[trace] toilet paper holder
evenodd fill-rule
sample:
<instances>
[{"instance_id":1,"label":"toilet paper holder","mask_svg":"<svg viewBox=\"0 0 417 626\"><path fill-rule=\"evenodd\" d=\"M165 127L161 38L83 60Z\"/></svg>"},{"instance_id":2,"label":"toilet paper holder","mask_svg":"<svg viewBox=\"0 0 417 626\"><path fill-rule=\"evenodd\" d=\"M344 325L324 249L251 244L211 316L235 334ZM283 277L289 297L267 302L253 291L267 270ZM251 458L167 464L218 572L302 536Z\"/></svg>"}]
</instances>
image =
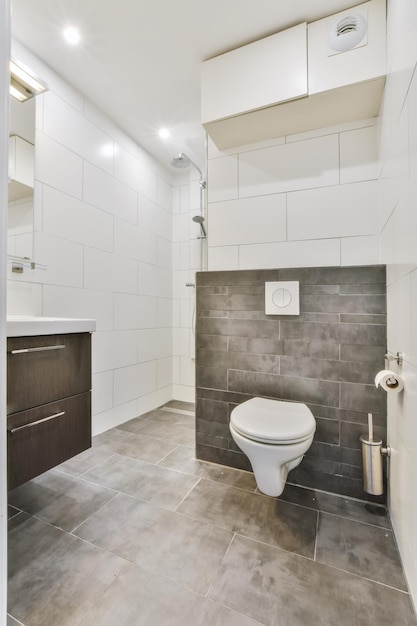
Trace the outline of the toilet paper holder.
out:
<instances>
[{"instance_id":1,"label":"toilet paper holder","mask_svg":"<svg viewBox=\"0 0 417 626\"><path fill-rule=\"evenodd\" d=\"M402 352L397 352L396 355L389 355L387 351L385 354L385 360L389 362L394 361L396 361L399 366L402 366L403 364L404 356Z\"/></svg>"}]
</instances>

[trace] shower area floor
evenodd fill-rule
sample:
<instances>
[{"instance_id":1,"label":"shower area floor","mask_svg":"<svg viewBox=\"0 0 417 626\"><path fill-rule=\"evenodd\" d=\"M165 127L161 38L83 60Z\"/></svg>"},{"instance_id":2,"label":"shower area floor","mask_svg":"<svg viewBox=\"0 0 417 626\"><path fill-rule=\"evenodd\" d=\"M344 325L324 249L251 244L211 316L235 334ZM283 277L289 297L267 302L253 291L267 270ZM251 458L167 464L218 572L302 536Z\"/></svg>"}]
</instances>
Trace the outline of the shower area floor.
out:
<instances>
[{"instance_id":1,"label":"shower area floor","mask_svg":"<svg viewBox=\"0 0 417 626\"><path fill-rule=\"evenodd\" d=\"M9 493L9 625L42 626L257 626L412 626L417 625L391 527L385 508L288 484L281 498L271 498L258 493L252 473L198 461L194 457L194 404L175 401L95 437L91 449Z\"/></svg>"}]
</instances>

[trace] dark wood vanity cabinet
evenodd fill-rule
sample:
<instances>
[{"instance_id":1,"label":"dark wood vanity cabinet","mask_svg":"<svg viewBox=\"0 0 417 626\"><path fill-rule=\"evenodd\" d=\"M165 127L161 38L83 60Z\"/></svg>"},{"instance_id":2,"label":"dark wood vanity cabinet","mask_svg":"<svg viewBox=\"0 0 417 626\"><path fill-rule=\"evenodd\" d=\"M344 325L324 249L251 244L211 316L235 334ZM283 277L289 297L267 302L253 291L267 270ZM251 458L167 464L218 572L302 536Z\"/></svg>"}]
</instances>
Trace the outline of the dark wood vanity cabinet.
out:
<instances>
[{"instance_id":1,"label":"dark wood vanity cabinet","mask_svg":"<svg viewBox=\"0 0 417 626\"><path fill-rule=\"evenodd\" d=\"M8 488L12 489L90 447L91 441L91 333L72 333L63 335L48 335L28 337L10 337L7 344L7 399L8 461Z\"/></svg>"}]
</instances>

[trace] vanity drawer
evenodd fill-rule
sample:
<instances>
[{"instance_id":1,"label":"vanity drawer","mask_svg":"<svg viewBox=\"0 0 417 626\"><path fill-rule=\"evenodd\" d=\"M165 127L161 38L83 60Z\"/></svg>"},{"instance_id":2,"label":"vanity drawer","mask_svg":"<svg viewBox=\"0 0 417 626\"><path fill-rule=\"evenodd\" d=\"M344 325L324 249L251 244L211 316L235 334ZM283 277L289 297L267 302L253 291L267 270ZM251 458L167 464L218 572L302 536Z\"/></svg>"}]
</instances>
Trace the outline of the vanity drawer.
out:
<instances>
[{"instance_id":1,"label":"vanity drawer","mask_svg":"<svg viewBox=\"0 0 417 626\"><path fill-rule=\"evenodd\" d=\"M8 463L8 488L12 489L81 452L91 447L91 391L28 410L9 415L7 419Z\"/></svg>"},{"instance_id":2,"label":"vanity drawer","mask_svg":"<svg viewBox=\"0 0 417 626\"><path fill-rule=\"evenodd\" d=\"M91 390L91 333L74 334L53 335L24 337L10 337L7 342L7 413L10 414Z\"/></svg>"}]
</instances>

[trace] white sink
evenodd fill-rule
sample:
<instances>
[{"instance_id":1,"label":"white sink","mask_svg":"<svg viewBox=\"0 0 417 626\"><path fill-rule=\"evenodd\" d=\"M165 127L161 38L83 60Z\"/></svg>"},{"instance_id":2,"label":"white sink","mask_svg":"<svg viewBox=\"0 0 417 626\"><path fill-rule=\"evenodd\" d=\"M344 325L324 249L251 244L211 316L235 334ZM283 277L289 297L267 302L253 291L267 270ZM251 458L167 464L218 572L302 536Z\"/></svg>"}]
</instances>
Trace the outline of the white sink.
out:
<instances>
[{"instance_id":1,"label":"white sink","mask_svg":"<svg viewBox=\"0 0 417 626\"><path fill-rule=\"evenodd\" d=\"M89 332L96 331L96 320L92 319L61 318L49 317L43 317L16 315L7 316L7 337L29 336L59 334Z\"/></svg>"}]
</instances>

